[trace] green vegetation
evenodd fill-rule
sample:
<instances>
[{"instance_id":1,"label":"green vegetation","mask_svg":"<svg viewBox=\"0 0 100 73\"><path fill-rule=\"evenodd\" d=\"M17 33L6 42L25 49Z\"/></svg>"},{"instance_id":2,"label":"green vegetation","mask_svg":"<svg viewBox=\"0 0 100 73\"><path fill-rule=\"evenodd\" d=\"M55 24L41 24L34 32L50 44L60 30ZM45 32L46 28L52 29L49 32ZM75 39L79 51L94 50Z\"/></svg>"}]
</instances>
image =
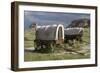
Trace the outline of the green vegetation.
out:
<instances>
[{"instance_id":1,"label":"green vegetation","mask_svg":"<svg viewBox=\"0 0 100 73\"><path fill-rule=\"evenodd\" d=\"M90 50L89 45L90 41L89 37L90 39L89 33L90 35L89 30L91 29L87 28L84 28L84 34L83 32L82 42L76 41L77 40L70 41L67 43L62 44L60 45L56 45L52 46L53 50L53 52L43 53L42 52L44 51L48 52L46 51L50 51L50 48L49 47L45 49L41 50L43 51L41 52L35 52L37 51L31 52L33 51L29 52L31 51L25 51L24 58L25 61L36 61L51 60L56 60L71 59L83 59L90 58ZM27 48L34 47L35 46L34 43L35 35L34 31L30 30L26 30L28 31L25 31L24 36L25 34L24 41L24 47ZM65 51L65 49L69 49L82 53L84 53L84 55L82 55L78 53L70 51Z\"/></svg>"},{"instance_id":2,"label":"green vegetation","mask_svg":"<svg viewBox=\"0 0 100 73\"><path fill-rule=\"evenodd\" d=\"M34 43L35 37L36 39L35 32L34 31L29 29L30 30L26 30L24 33L24 46L25 48L34 47Z\"/></svg>"},{"instance_id":3,"label":"green vegetation","mask_svg":"<svg viewBox=\"0 0 100 73\"><path fill-rule=\"evenodd\" d=\"M89 53L88 55L82 55L69 53L47 53L49 54L45 53L39 53L29 52L25 52L25 61L38 61L51 60L62 60L67 59L65 60L70 59L85 59L90 57Z\"/></svg>"}]
</instances>

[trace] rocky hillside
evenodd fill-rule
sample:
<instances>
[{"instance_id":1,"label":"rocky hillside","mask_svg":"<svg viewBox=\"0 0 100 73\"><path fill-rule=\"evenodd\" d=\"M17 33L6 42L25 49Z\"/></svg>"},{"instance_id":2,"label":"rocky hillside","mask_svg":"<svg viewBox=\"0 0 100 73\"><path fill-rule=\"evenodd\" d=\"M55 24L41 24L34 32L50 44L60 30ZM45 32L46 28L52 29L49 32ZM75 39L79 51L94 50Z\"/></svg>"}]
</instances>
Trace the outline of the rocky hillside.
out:
<instances>
[{"instance_id":1,"label":"rocky hillside","mask_svg":"<svg viewBox=\"0 0 100 73\"><path fill-rule=\"evenodd\" d=\"M67 26L67 28L76 27L90 27L90 20L88 19L79 19L77 20L73 20L69 26Z\"/></svg>"}]
</instances>

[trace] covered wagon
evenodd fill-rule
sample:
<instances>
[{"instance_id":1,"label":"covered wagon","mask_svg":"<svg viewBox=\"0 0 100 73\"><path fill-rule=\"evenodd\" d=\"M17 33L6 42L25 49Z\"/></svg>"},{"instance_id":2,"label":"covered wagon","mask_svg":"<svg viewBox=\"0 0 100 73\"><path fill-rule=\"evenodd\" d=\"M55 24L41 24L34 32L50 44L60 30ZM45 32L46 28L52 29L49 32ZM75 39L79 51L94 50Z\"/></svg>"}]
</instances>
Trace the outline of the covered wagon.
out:
<instances>
[{"instance_id":1,"label":"covered wagon","mask_svg":"<svg viewBox=\"0 0 100 73\"><path fill-rule=\"evenodd\" d=\"M50 46L52 44L60 44L64 42L64 26L61 24L57 24L59 25L53 24L55 25L47 25L43 26L45 25L41 26L37 26L36 29L36 38L35 43L36 41L37 46L39 46L43 48L44 48L49 45Z\"/></svg>"},{"instance_id":2,"label":"covered wagon","mask_svg":"<svg viewBox=\"0 0 100 73\"><path fill-rule=\"evenodd\" d=\"M80 40L81 42L83 33L83 28L79 27L74 27L76 28L68 28L64 29L65 41L68 40L74 40L72 39Z\"/></svg>"}]
</instances>

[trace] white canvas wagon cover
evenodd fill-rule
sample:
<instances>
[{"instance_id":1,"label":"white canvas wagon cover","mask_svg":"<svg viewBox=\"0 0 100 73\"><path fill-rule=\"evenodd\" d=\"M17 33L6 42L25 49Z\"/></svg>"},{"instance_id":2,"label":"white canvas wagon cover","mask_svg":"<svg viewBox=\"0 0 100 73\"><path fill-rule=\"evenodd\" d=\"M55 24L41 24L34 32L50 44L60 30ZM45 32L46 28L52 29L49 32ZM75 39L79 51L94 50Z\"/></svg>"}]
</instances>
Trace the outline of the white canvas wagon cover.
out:
<instances>
[{"instance_id":1,"label":"white canvas wagon cover","mask_svg":"<svg viewBox=\"0 0 100 73\"><path fill-rule=\"evenodd\" d=\"M64 29L64 34L67 35L78 35L83 33L83 28L76 27L78 28L74 27L76 28L68 28Z\"/></svg>"},{"instance_id":2,"label":"white canvas wagon cover","mask_svg":"<svg viewBox=\"0 0 100 73\"><path fill-rule=\"evenodd\" d=\"M37 26L36 33L36 40L58 40L58 33L60 30L61 34L61 38L64 39L64 26L61 24L57 25L55 24L53 25L49 25L41 26ZM58 29L61 28L61 30Z\"/></svg>"}]
</instances>

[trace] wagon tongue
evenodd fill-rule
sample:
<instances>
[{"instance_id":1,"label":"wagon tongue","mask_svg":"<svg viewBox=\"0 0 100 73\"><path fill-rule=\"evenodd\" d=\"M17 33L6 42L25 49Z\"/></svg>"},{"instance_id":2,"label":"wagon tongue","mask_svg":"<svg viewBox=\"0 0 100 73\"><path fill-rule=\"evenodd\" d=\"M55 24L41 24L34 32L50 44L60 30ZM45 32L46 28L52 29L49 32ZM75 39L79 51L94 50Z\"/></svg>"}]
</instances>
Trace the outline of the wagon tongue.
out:
<instances>
[{"instance_id":1,"label":"wagon tongue","mask_svg":"<svg viewBox=\"0 0 100 73\"><path fill-rule=\"evenodd\" d=\"M67 52L74 52L81 55L86 55L84 53L78 52L78 51L66 48L62 48Z\"/></svg>"}]
</instances>

